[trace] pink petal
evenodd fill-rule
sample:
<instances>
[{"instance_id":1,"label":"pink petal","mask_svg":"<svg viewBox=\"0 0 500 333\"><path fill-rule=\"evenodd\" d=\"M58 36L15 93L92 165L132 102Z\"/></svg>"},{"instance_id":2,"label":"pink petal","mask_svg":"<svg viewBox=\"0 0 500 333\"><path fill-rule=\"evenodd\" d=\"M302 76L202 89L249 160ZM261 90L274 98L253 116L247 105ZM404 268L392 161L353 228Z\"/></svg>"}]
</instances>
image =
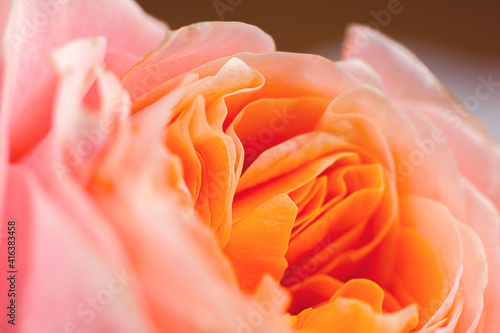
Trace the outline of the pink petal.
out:
<instances>
[{"instance_id":1,"label":"pink petal","mask_svg":"<svg viewBox=\"0 0 500 333\"><path fill-rule=\"evenodd\" d=\"M166 81L191 70L210 61L243 52L266 53L275 51L275 46L271 37L255 26L236 22L205 22L183 27L171 33L168 39L155 51L147 55L143 61L131 69L123 78L123 84L131 94L132 98L135 99Z\"/></svg>"},{"instance_id":2,"label":"pink petal","mask_svg":"<svg viewBox=\"0 0 500 333\"><path fill-rule=\"evenodd\" d=\"M110 50L106 54L105 62L107 65L107 69L113 72L116 76L120 77L126 73L131 67L141 59L141 56L127 52L123 52Z\"/></svg>"},{"instance_id":3,"label":"pink petal","mask_svg":"<svg viewBox=\"0 0 500 333\"><path fill-rule=\"evenodd\" d=\"M417 59L415 55L401 45L379 32L363 25L353 24L348 27L343 46L343 58L347 59L352 58L359 58L367 62L382 78L385 85L386 91L389 96L402 100L408 99L424 101L440 101L444 100L440 87L437 81L430 71Z\"/></svg>"},{"instance_id":4,"label":"pink petal","mask_svg":"<svg viewBox=\"0 0 500 333\"><path fill-rule=\"evenodd\" d=\"M358 58L350 58L342 60L336 62L337 66L343 70L347 73L353 76L359 80L360 84L368 84L373 86L382 91L386 90L382 79L378 73L364 61Z\"/></svg>"},{"instance_id":5,"label":"pink petal","mask_svg":"<svg viewBox=\"0 0 500 333\"><path fill-rule=\"evenodd\" d=\"M467 205L467 220L467 224L475 231L482 241L486 253L488 269L488 280L484 297L484 314L481 318L479 328L485 332L495 331L500 325L500 318L498 314L500 311L500 280L497 278L500 273L500 221L499 212L497 208L467 180L463 179L463 183Z\"/></svg>"},{"instance_id":6,"label":"pink petal","mask_svg":"<svg viewBox=\"0 0 500 333\"><path fill-rule=\"evenodd\" d=\"M5 84L5 100L1 111L11 113L10 120L11 159L17 160L47 133L51 125L50 114L54 96L56 77L49 61L50 55L54 49L74 39L91 36L105 36L109 50L127 52L139 56L156 46L163 38L167 29L163 24L145 14L135 2L127 0L114 0L92 1L74 0L61 5L60 2L30 1L23 0L14 3L6 33L7 42L4 55L8 70L12 72Z\"/></svg>"},{"instance_id":7,"label":"pink petal","mask_svg":"<svg viewBox=\"0 0 500 333\"><path fill-rule=\"evenodd\" d=\"M360 58L367 62L382 78L387 95L399 106L404 106L423 113L442 129L450 146L453 150L461 172L465 174L481 191L494 200L495 204L500 205L500 148L494 144L487 134L483 133L472 119L470 114L451 95L419 60L416 56L401 45L382 34L366 26L352 25L347 29L343 52L343 58Z\"/></svg>"},{"instance_id":8,"label":"pink petal","mask_svg":"<svg viewBox=\"0 0 500 333\"><path fill-rule=\"evenodd\" d=\"M463 247L464 265L464 274L460 282L460 289L459 294L463 299L463 308L457 323L455 330L456 333L463 332L474 332L478 324L484 309L484 293L488 278L488 265L484 248L481 240L475 232L470 227L463 223L459 223L459 228Z\"/></svg>"},{"instance_id":9,"label":"pink petal","mask_svg":"<svg viewBox=\"0 0 500 333\"><path fill-rule=\"evenodd\" d=\"M72 198L69 206L65 206L43 189L30 171L17 167L11 167L9 174L9 204L6 212L2 217L3 221L16 220L17 255L16 266L18 271L17 290L18 314L25 313L29 316L18 316L16 326L23 332L32 332L43 328L53 332L59 332L73 326L99 333L114 331L127 332L151 332L150 318L144 309L134 272L124 254L123 249L101 216L77 192L67 193ZM104 305L93 311L88 298L102 299ZM120 283L115 277L123 272L133 278ZM7 325L6 321L1 321L0 327L6 329ZM7 303L6 294L1 296L3 302ZM6 262L2 266L6 271Z\"/></svg>"}]
</instances>

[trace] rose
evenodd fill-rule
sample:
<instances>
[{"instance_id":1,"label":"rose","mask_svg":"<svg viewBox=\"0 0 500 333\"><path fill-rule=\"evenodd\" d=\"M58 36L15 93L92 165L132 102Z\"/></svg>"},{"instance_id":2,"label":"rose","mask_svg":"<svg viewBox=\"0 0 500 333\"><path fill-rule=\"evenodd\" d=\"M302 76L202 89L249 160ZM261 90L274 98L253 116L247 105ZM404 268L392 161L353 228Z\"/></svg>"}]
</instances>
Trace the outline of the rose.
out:
<instances>
[{"instance_id":1,"label":"rose","mask_svg":"<svg viewBox=\"0 0 500 333\"><path fill-rule=\"evenodd\" d=\"M124 74L121 83L101 66L105 50L102 38L74 42L55 53L53 59L60 77L50 133L40 142L38 137L26 137L22 145L10 138L10 163L5 165L9 202L5 216L15 215L34 226L29 257L31 280L25 282L26 288L41 290L42 295L24 297L34 316L24 324L28 331L41 325L57 331L64 318L71 329L74 308L90 311L87 297L97 296L98 305L90 309L109 312L84 323L96 331L114 329L122 331L258 330L274 332L287 329L276 319L284 300L267 274L291 291L291 322L294 328L312 331L395 331L446 326L449 330L480 329L492 332L499 297L494 278L486 281L486 263L491 277L498 266L497 208L487 200L499 190L490 171L482 178L455 147L476 147L478 158L498 170L497 150L460 117L448 122L450 110L463 110L445 96L428 72L404 49L369 29L353 28L347 39L346 53L366 60L347 60L334 64L315 56L273 53L259 55L239 52L270 52L274 48L268 36L252 27L238 24L201 24L171 32L167 41ZM99 285L115 263L132 273L137 284L117 302L105 304ZM199 218L213 230L238 279L239 293L227 268L197 221L186 226L172 204L177 204L188 220ZM41 301L57 285L63 287L63 296L51 310L60 316L59 320L47 321ZM62 280L48 281L39 276L51 254ZM16 196L30 198L29 210L14 204ZM6 78L7 102L17 86ZM104 60L111 69L119 67L108 56ZM84 281L78 272L96 272ZM2 125L13 129L12 120L3 119ZM37 145L30 153L18 148ZM124 314L134 314L127 322L120 320ZM129 93L133 100L130 118ZM408 73L404 79L394 73ZM70 273L75 282L67 283Z\"/></svg>"},{"instance_id":2,"label":"rose","mask_svg":"<svg viewBox=\"0 0 500 333\"><path fill-rule=\"evenodd\" d=\"M493 174L498 168L498 150L467 123L469 115L444 93L433 77L407 51L371 30L353 26L345 44L346 55L366 58L365 62L355 59L342 61L335 66L317 57L277 53L264 55L242 54L211 61L211 54L201 61L199 56L208 52L175 47L184 38L199 45L208 45L201 36L214 36L219 27L194 26L183 30L127 73L122 81L135 99L134 113L153 105L185 78L176 76L192 67L197 79L166 125L165 140L167 147L181 158L186 182L195 207L203 221L213 229L238 276L240 288L250 293L265 274L270 274L292 292L291 313L301 313L294 319L296 328L331 331L341 322L351 329L393 331L412 329L433 330L441 326L460 331L468 328L490 330L498 300L495 284L490 277L487 292L483 293L486 281L484 244L491 274L498 263L497 211L475 187L493 199L498 187ZM457 147L473 147L478 160L488 167L487 177L480 177ZM154 69L163 79L141 94L133 94L152 75L146 69ZM168 72L179 57L190 67ZM404 307L390 319L376 313L382 308L389 313ZM184 55L193 53L197 62L192 66ZM477 213L490 216L478 223ZM419 320L412 306L419 304ZM393 73L405 73L401 79ZM483 312L483 295L487 296Z\"/></svg>"},{"instance_id":3,"label":"rose","mask_svg":"<svg viewBox=\"0 0 500 333\"><path fill-rule=\"evenodd\" d=\"M367 331L434 330L441 327L451 330L491 330L498 299L494 280L490 277L486 292L486 261L492 275L498 264L497 210L486 197L497 200L498 184L493 175L499 166L498 149L472 126L462 106L450 99L429 72L407 51L374 31L359 27L350 28L344 54L356 57L334 64L313 56L277 53L260 55L244 53L220 59L203 50L205 44L216 50L221 49L206 41L222 29L214 25L184 28L124 75L122 82L135 99L133 109L138 115L146 108L152 107L181 82L195 73L194 83L187 83L190 91L173 111L172 119L165 123L165 145L181 159L186 183L195 208L202 220L214 230L238 277L240 288L250 294L264 275L269 274L292 292L290 311L299 316L291 318L295 328L328 332L345 327ZM458 147L474 147L475 158L488 167L487 176L481 177ZM151 68L161 75L161 81L136 94L137 88L151 77ZM177 59L184 59L185 69L173 66ZM196 49L177 40L195 41ZM189 55L194 53L196 63L191 64Z\"/></svg>"}]
</instances>

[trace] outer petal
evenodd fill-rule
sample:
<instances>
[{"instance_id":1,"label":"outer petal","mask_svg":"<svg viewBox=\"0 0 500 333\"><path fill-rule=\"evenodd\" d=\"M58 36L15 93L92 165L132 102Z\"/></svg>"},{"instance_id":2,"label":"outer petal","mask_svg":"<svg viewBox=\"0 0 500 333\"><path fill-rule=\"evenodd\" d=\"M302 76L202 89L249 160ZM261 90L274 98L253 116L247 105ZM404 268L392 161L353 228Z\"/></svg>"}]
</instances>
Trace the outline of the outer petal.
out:
<instances>
[{"instance_id":1,"label":"outer petal","mask_svg":"<svg viewBox=\"0 0 500 333\"><path fill-rule=\"evenodd\" d=\"M70 193L72 200L71 207L62 205L44 190L31 172L23 168L12 167L9 172L9 205L1 221L16 220L16 255L15 268L18 272L16 282L17 291L16 296L17 309L16 332L33 332L42 328L52 332L81 329L99 333L114 331L127 332L151 332L149 316L144 312L135 274L115 236L105 224L101 216L76 192ZM0 327L6 330L12 327L3 320ZM4 305L8 302L6 293L2 298ZM2 231L7 229L6 222L2 222ZM2 287L7 288L4 284L6 279L2 277ZM5 262L2 271L8 270ZM98 308L93 308L92 301ZM4 241L2 248L6 250Z\"/></svg>"},{"instance_id":2,"label":"outer petal","mask_svg":"<svg viewBox=\"0 0 500 333\"><path fill-rule=\"evenodd\" d=\"M464 274L461 281L460 292L464 300L463 308L455 330L456 333L463 332L474 332L476 329L484 309L484 293L488 278L488 267L484 247L480 239L477 235L471 228L461 222L459 227L464 248Z\"/></svg>"},{"instance_id":3,"label":"outer petal","mask_svg":"<svg viewBox=\"0 0 500 333\"><path fill-rule=\"evenodd\" d=\"M347 30L343 47L343 58L361 58L374 68L377 73L381 76L386 86L387 93L392 97L399 99L443 101L444 99L438 83L430 71L420 63L416 56L401 45L382 34L366 26L354 24L349 26Z\"/></svg>"},{"instance_id":4,"label":"outer petal","mask_svg":"<svg viewBox=\"0 0 500 333\"><path fill-rule=\"evenodd\" d=\"M399 192L416 194L435 199L449 207L453 214L460 220L463 216L463 198L460 184L455 180L460 176L450 148L445 142L431 140L437 136L438 129L423 116L415 112L402 110L394 106L388 98L379 91L369 86L363 86L347 91L334 100L330 106L335 116L349 117L351 113L356 117L364 119L374 127L376 131L381 131L389 148L379 143L373 151L379 154L385 154L379 161L394 160L395 166L394 179L397 183ZM362 131L359 127L351 136L355 138ZM378 142L373 140L367 143L360 142L361 147Z\"/></svg>"},{"instance_id":5,"label":"outer petal","mask_svg":"<svg viewBox=\"0 0 500 333\"><path fill-rule=\"evenodd\" d=\"M484 310L479 325L480 332L488 332L495 331L500 324L500 318L497 316L500 311L500 281L498 277L500 270L500 220L498 211L492 203L466 180L463 181L467 203L467 220L469 225L477 234L481 239L484 246L487 259L488 271L488 280L484 296Z\"/></svg>"},{"instance_id":6,"label":"outer petal","mask_svg":"<svg viewBox=\"0 0 500 333\"><path fill-rule=\"evenodd\" d=\"M50 111L53 102L56 79L56 75L50 66L49 57L53 49L75 38L102 35L108 40L108 49L140 55L156 46L163 38L167 29L164 25L146 15L133 1L119 0L87 1L83 0L61 1L32 1L22 0L14 3L9 22L5 34L7 43L4 54L8 70L12 72L6 84L2 112L10 112L11 159L16 160L47 133L51 125Z\"/></svg>"},{"instance_id":7,"label":"outer petal","mask_svg":"<svg viewBox=\"0 0 500 333\"><path fill-rule=\"evenodd\" d=\"M164 82L210 61L242 52L249 52L262 53L273 52L275 48L272 38L257 27L243 23L231 22L206 22L187 26L173 32L169 37L158 49L151 53L141 62L124 75L123 84L131 94L132 98L135 99Z\"/></svg>"},{"instance_id":8,"label":"outer petal","mask_svg":"<svg viewBox=\"0 0 500 333\"><path fill-rule=\"evenodd\" d=\"M263 98L294 98L301 96L319 97L330 99L334 98L344 91L360 85L359 81L347 73L335 63L317 55L276 52L261 54L243 52L234 56L242 61L260 76L265 77L265 82L261 83L261 79L255 89L242 91L237 94L225 96L225 100L227 107L227 114L225 126L232 122L241 109L253 101ZM134 100L133 108L135 112L159 99L159 97L170 91L182 79L184 74L177 78L160 84L140 97ZM196 74L201 78L214 75L234 57L230 56L214 60L199 66L190 71L189 75ZM138 80L127 82L127 74L123 79L125 85L129 91L138 87L142 89L150 86L153 73L142 73L143 81ZM147 72L148 68L141 71ZM297 69L292 71L291 68Z\"/></svg>"},{"instance_id":9,"label":"outer petal","mask_svg":"<svg viewBox=\"0 0 500 333\"><path fill-rule=\"evenodd\" d=\"M494 200L496 204L500 206L500 150L485 133L478 129L478 125L474 123L469 113L451 95L438 81L426 67L409 51L401 45L380 33L365 26L352 25L347 30L343 52L344 58L362 58L382 76L386 94L398 105L411 108L417 111L425 113L434 123L442 129L456 157L460 169L481 191Z\"/></svg>"}]
</instances>

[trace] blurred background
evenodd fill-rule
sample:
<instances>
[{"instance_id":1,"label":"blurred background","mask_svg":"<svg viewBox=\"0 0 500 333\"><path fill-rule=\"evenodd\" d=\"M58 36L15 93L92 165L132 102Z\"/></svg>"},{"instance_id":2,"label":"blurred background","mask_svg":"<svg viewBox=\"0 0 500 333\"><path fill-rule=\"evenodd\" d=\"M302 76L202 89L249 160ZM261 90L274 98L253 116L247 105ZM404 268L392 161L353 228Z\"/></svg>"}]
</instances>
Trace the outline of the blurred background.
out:
<instances>
[{"instance_id":1,"label":"blurred background","mask_svg":"<svg viewBox=\"0 0 500 333\"><path fill-rule=\"evenodd\" d=\"M173 30L191 23L202 21L240 21L257 25L275 38L278 50L283 51L316 53L335 60L339 58L341 42L345 27L352 22L379 25L381 31L404 44L413 51L456 96L460 101L473 96L481 78L491 77L493 81L500 82L500 1L496 0L465 1L395 0L344 0L340 1L314 0L305 1L263 0L138 0L142 7L149 13L167 22ZM498 140L500 140L500 86L485 100L481 101L474 113Z\"/></svg>"}]
</instances>

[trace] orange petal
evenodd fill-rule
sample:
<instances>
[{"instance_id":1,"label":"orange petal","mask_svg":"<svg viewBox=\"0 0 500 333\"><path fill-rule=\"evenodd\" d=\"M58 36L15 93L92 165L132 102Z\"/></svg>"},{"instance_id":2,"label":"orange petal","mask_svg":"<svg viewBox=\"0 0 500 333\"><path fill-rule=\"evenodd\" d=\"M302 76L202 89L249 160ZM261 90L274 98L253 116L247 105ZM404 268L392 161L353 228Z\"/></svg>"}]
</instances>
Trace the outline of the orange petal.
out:
<instances>
[{"instance_id":1,"label":"orange petal","mask_svg":"<svg viewBox=\"0 0 500 333\"><path fill-rule=\"evenodd\" d=\"M405 331L409 331L414 328L418 320L418 314L416 306L410 306L397 312L389 314L380 314L373 310L369 304L359 300L341 297L334 300L330 303L313 310L306 310L299 315L294 328L299 332L334 333L364 333L368 332L381 333L399 333Z\"/></svg>"},{"instance_id":2,"label":"orange petal","mask_svg":"<svg viewBox=\"0 0 500 333\"><path fill-rule=\"evenodd\" d=\"M247 105L238 115L235 119L233 125L235 133L237 134L245 148L245 168L249 165L264 151L298 135L306 133L312 130L326 109L328 104L326 100L312 97L301 97L303 98L283 99L260 99Z\"/></svg>"},{"instance_id":3,"label":"orange petal","mask_svg":"<svg viewBox=\"0 0 500 333\"><path fill-rule=\"evenodd\" d=\"M369 280L363 279L353 279L345 283L331 298L330 302L332 302L339 298L350 298L359 300L364 302L370 305L375 313L382 314L382 305L384 297L384 291L375 283Z\"/></svg>"},{"instance_id":4,"label":"orange petal","mask_svg":"<svg viewBox=\"0 0 500 333\"><path fill-rule=\"evenodd\" d=\"M183 27L170 33L167 39L154 51L149 54L139 63L123 76L122 80L125 88L129 90L134 100L165 82L213 60L226 57L242 52L266 53L274 51L275 47L272 38L257 27L247 24L236 22L202 22Z\"/></svg>"},{"instance_id":5,"label":"orange petal","mask_svg":"<svg viewBox=\"0 0 500 333\"><path fill-rule=\"evenodd\" d=\"M403 198L402 219L404 223L396 250L398 256L394 280L397 282L393 294L398 297L401 286L414 299L420 304L421 324L425 329L434 325L447 318L449 312L455 309L462 310L461 296L458 296L460 283L463 273L463 247L458 226L458 222L451 214L448 208L439 202L429 199L416 196Z\"/></svg>"},{"instance_id":6,"label":"orange petal","mask_svg":"<svg viewBox=\"0 0 500 333\"><path fill-rule=\"evenodd\" d=\"M323 254L328 253L325 257L332 258L326 266L331 266L336 262L335 258L342 252L354 245L356 241L365 230L362 225L367 223L376 209L384 191L384 183L381 168L377 165L371 165L367 166L362 166L352 167L352 180L347 179L348 188L351 188L352 194L342 201L334 206L318 219L309 225L290 242L290 248L287 254L287 259L291 262L301 261L305 257L313 251ZM318 240L328 239L328 245L322 249L317 249ZM322 260L321 269L325 266L326 262ZM354 228L357 224L360 228ZM350 230L354 231L351 233L347 232Z\"/></svg>"},{"instance_id":7,"label":"orange petal","mask_svg":"<svg viewBox=\"0 0 500 333\"><path fill-rule=\"evenodd\" d=\"M292 314L298 313L303 309L305 309L319 305L326 304L331 298L333 294L342 287L343 283L340 281L328 275L320 274L315 274L296 284L290 288L293 296L291 305L288 311Z\"/></svg>"},{"instance_id":8,"label":"orange petal","mask_svg":"<svg viewBox=\"0 0 500 333\"><path fill-rule=\"evenodd\" d=\"M224 251L231 261L239 280L240 288L248 292L252 291L265 274L270 274L276 281L280 281L288 264L284 256L287 250L291 229L296 216L297 208L291 199L285 194L281 194L272 198L256 208L253 212L233 227L230 240Z\"/></svg>"}]
</instances>

